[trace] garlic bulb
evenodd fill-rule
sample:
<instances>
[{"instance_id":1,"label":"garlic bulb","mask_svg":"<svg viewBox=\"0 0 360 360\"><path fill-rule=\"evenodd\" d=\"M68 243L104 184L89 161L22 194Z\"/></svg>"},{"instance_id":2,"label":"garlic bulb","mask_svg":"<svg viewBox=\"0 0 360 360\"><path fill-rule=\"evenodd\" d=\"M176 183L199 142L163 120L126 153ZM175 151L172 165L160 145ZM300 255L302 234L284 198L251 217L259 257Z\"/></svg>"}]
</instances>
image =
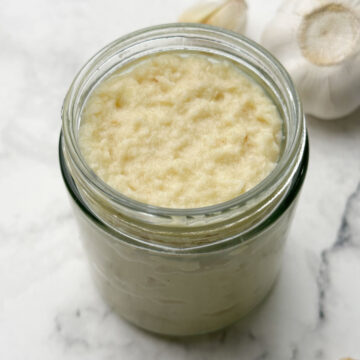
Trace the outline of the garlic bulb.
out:
<instances>
[{"instance_id":1,"label":"garlic bulb","mask_svg":"<svg viewBox=\"0 0 360 360\"><path fill-rule=\"evenodd\" d=\"M282 5L275 16L263 31L262 44L280 60L293 78L303 103L305 112L324 119L331 119L344 116L356 109L360 104L360 0L287 0Z\"/></svg>"},{"instance_id":2,"label":"garlic bulb","mask_svg":"<svg viewBox=\"0 0 360 360\"><path fill-rule=\"evenodd\" d=\"M247 6L245 0L209 0L201 2L185 11L179 18L179 22L192 22L212 25L220 27L240 33L244 33L246 25L246 20Z\"/></svg>"}]
</instances>

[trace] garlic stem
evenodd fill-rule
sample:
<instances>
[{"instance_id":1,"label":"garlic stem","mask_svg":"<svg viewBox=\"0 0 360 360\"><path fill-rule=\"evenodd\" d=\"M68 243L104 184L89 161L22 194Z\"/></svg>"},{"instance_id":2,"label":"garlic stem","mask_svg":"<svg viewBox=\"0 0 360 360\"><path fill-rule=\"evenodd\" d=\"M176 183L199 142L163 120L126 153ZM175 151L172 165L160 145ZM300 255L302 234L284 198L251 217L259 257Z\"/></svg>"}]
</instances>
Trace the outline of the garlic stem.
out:
<instances>
[{"instance_id":1,"label":"garlic stem","mask_svg":"<svg viewBox=\"0 0 360 360\"><path fill-rule=\"evenodd\" d=\"M356 109L360 104L360 0L289 0L284 2L275 16L265 28L262 38L262 44L276 56L290 73L299 92L306 113L325 119L332 119L344 116Z\"/></svg>"},{"instance_id":2,"label":"garlic stem","mask_svg":"<svg viewBox=\"0 0 360 360\"><path fill-rule=\"evenodd\" d=\"M333 65L339 63L349 56L353 53L359 40L360 32L360 21L350 10L341 4L329 3L311 12L304 17L300 25L298 33L298 40L300 48L304 56L311 62L316 65L325 66Z\"/></svg>"}]
</instances>

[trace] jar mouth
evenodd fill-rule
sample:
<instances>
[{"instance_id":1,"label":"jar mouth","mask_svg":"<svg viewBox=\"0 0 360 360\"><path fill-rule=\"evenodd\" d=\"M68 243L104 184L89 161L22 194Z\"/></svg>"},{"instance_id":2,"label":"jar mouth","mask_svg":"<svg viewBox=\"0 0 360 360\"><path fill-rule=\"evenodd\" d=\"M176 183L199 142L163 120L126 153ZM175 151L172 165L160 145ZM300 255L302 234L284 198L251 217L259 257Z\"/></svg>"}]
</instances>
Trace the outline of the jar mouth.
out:
<instances>
[{"instance_id":1,"label":"jar mouth","mask_svg":"<svg viewBox=\"0 0 360 360\"><path fill-rule=\"evenodd\" d=\"M131 33L116 40L103 48L88 61L76 76L65 98L62 110L64 144L69 158L83 183L90 184L93 191L116 207L120 206L134 211L162 217L192 217L219 214L229 209L249 206L253 198L268 197L280 186L284 187L288 185L301 160L297 153L304 151L306 134L303 118L302 107L297 93L290 77L280 62L265 49L253 41L236 33L208 25L180 23L154 26ZM126 53L134 46L143 45L142 56L155 53L147 43L154 37L165 39L169 41L174 40L174 46L170 45L165 49L156 52L174 49L176 39L176 51L185 50L204 51L215 55L215 48L205 48L196 43L196 37L216 44L226 41L231 48L248 51L256 58L256 68L250 69L259 75L263 75L271 78L266 69L270 68L277 78L281 80L282 89L274 90L277 85L269 83L265 84L268 90L283 96L285 100L279 101L283 111L282 118L287 128L284 148L276 165L272 172L253 188L238 196L228 201L208 206L196 208L166 208L143 203L125 196L108 185L96 175L88 165L81 153L77 137L80 122L81 112L74 111L80 103L84 104L88 95L81 94L81 90L88 84L90 75L101 70L109 57L117 55L121 67L134 60L126 60ZM191 38L195 45L190 46L184 43L186 37ZM230 58L236 60L238 56L227 54L224 48L222 55L226 54ZM250 65L244 59L239 57L244 66ZM179 47L179 39L183 39L183 44ZM289 125L290 119L297 123ZM113 63L112 68L119 65ZM93 84L92 89L97 85Z\"/></svg>"}]
</instances>

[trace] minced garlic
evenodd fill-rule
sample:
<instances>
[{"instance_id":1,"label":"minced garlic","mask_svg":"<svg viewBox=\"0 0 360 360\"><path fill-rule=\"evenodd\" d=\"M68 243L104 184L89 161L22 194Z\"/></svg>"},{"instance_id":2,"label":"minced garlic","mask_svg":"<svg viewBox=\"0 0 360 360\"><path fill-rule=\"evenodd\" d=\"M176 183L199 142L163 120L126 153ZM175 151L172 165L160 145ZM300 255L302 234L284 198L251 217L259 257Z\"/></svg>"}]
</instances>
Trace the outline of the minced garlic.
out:
<instances>
[{"instance_id":1,"label":"minced garlic","mask_svg":"<svg viewBox=\"0 0 360 360\"><path fill-rule=\"evenodd\" d=\"M79 141L82 153L88 164L103 181L122 194L143 203L170 208L193 208L217 204L234 198L252 188L269 174L277 162L280 151L282 121L275 105L262 88L243 74L229 61L195 54L177 55L172 53L151 56L128 69L116 72L102 82L90 96L82 116Z\"/></svg>"}]
</instances>

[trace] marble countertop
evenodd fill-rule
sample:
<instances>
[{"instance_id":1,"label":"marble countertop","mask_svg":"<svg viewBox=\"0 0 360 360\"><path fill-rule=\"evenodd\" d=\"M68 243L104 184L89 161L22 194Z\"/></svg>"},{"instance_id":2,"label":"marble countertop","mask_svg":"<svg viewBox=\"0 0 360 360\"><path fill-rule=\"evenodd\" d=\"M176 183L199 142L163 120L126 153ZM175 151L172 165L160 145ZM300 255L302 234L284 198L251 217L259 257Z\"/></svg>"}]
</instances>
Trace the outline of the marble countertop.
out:
<instances>
[{"instance_id":1,"label":"marble countertop","mask_svg":"<svg viewBox=\"0 0 360 360\"><path fill-rule=\"evenodd\" d=\"M175 21L178 14L193 1L189 0L118 1L74 0L53 1L45 0L16 1L2 0L0 4L0 103L1 109L0 132L0 211L0 360L16 360L127 359L131 360L164 359L184 359L309 360L314 359L335 360L347 356L360 359L360 110L346 118L331 122L308 118L311 154L308 174L287 244L282 271L278 282L270 297L260 309L232 327L211 335L185 340L169 340L146 333L117 318L100 299L89 277L86 261L59 170L57 155L57 144L60 127L60 109L65 92L78 69L89 57L108 42L130 31L153 24ZM279 1L250 0L248 35L257 40L267 20L272 16Z\"/></svg>"}]
</instances>

